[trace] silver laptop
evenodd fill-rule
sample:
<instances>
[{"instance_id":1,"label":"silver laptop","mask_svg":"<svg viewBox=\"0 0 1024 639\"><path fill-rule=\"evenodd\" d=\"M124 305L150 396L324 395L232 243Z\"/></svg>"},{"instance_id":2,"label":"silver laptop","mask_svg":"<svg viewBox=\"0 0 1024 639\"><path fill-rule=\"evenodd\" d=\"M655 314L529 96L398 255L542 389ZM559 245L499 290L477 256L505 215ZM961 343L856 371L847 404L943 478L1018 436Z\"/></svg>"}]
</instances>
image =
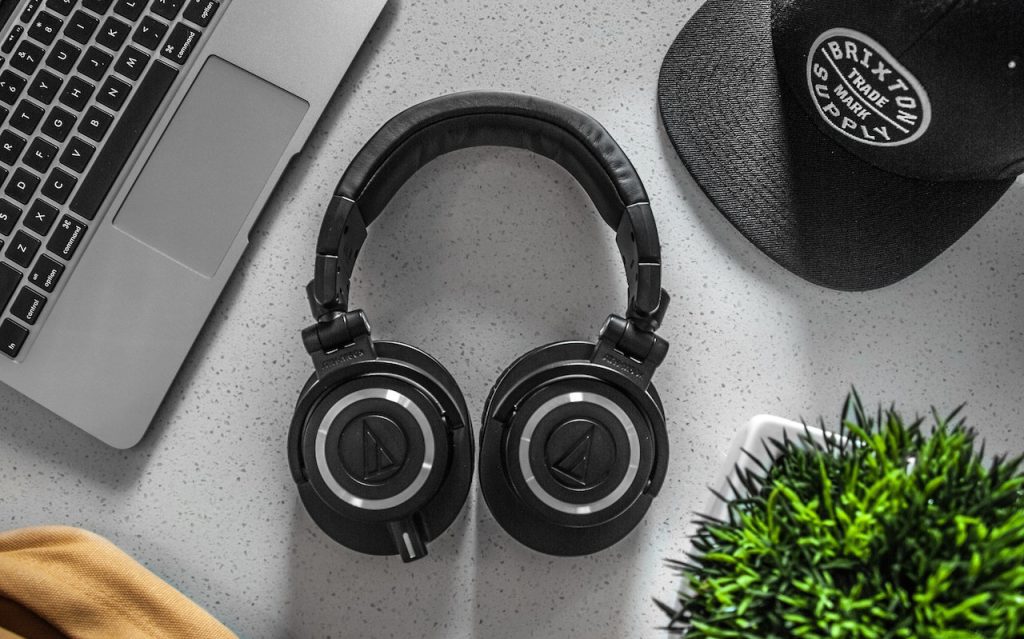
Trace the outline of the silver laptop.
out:
<instances>
[{"instance_id":1,"label":"silver laptop","mask_svg":"<svg viewBox=\"0 0 1024 639\"><path fill-rule=\"evenodd\" d=\"M387 0L0 0L0 287L0 380L113 447L126 448L139 442L247 244L250 229L291 157L299 152Z\"/></svg>"}]
</instances>

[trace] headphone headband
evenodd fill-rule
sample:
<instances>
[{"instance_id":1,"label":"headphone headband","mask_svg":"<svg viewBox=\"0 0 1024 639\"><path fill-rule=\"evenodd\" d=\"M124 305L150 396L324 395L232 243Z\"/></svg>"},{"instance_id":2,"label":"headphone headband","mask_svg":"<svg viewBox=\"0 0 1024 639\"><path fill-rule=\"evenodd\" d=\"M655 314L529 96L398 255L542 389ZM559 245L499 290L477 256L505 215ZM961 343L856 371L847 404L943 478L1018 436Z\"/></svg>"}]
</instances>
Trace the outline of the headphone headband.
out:
<instances>
[{"instance_id":1,"label":"headphone headband","mask_svg":"<svg viewBox=\"0 0 1024 639\"><path fill-rule=\"evenodd\" d=\"M668 296L661 288L660 246L653 216L641 179L616 142L596 120L579 111L534 97L513 94L470 92L433 99L404 111L385 124L361 150L342 177L323 222L317 244L316 274L307 291L315 317L347 310L349 282L359 250L366 238L366 227L376 219L399 188L419 169L441 155L460 149L486 145L515 147L538 153L560 164L583 186L607 224L615 230L629 286L628 317L649 331L657 328L667 307Z\"/></svg>"}]
</instances>

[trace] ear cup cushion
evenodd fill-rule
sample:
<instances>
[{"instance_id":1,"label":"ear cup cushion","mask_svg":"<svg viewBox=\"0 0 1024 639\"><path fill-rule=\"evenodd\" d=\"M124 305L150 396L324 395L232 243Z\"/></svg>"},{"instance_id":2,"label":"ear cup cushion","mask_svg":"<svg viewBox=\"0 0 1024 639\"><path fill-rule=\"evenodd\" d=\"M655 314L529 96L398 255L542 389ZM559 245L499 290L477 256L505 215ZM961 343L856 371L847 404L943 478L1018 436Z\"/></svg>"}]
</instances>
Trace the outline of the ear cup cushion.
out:
<instances>
[{"instance_id":1,"label":"ear cup cushion","mask_svg":"<svg viewBox=\"0 0 1024 639\"><path fill-rule=\"evenodd\" d=\"M460 414L460 422L470 428L472 422L463 393L454 378L438 360L422 350L400 342L384 341L375 341L374 346L379 358L383 358L407 362L413 366L422 370L432 379L439 383L441 387L453 400Z\"/></svg>"},{"instance_id":2,"label":"ear cup cushion","mask_svg":"<svg viewBox=\"0 0 1024 639\"><path fill-rule=\"evenodd\" d=\"M594 349L594 343L576 341L568 341L546 345L533 350L519 357L501 373L491 390L484 405L482 427L485 428L495 413L508 399L511 392L528 376L541 368L555 363L574 360L583 361L588 360Z\"/></svg>"}]
</instances>

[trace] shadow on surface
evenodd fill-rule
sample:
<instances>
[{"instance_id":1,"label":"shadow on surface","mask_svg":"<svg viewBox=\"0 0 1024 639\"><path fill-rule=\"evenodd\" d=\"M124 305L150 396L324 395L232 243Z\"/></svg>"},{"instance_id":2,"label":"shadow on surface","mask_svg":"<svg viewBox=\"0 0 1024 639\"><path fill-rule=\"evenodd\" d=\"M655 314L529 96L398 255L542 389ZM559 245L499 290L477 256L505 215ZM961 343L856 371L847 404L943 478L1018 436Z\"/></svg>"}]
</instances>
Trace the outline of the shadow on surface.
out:
<instances>
[{"instance_id":1,"label":"shadow on surface","mask_svg":"<svg viewBox=\"0 0 1024 639\"><path fill-rule=\"evenodd\" d=\"M465 604L471 593L456 592L458 549L468 523L465 510L450 528L429 545L427 557L406 565L397 557L381 557L360 554L343 547L324 534L309 517L296 495L293 504L291 556L289 560L287 623L291 637L372 637L376 638L407 637L409 628L417 626L415 618L438 620L440 611L452 611ZM436 623L431 627L418 627L417 636L425 639L450 637L457 632L456 618L449 616L449 623Z\"/></svg>"},{"instance_id":2,"label":"shadow on surface","mask_svg":"<svg viewBox=\"0 0 1024 639\"><path fill-rule=\"evenodd\" d=\"M555 557L542 554L525 547L503 530L487 510L481 498L476 532L476 560L474 565L476 589L474 639L580 636L584 633L602 637L626 637L626 611L631 603L627 595L635 590L636 577L641 567L636 566L636 558L641 556L641 542L646 527L641 524L623 540L603 552L581 557Z\"/></svg>"}]
</instances>

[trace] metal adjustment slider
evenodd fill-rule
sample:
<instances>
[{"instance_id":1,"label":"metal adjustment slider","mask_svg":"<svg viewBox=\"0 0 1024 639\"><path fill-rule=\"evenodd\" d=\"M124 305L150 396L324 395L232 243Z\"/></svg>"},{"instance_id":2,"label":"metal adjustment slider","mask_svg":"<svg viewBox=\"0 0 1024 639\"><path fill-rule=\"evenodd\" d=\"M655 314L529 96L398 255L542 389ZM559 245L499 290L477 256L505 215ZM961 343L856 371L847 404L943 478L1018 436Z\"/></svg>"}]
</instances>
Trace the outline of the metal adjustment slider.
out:
<instances>
[{"instance_id":1,"label":"metal adjustment slider","mask_svg":"<svg viewBox=\"0 0 1024 639\"><path fill-rule=\"evenodd\" d=\"M669 343L652 332L640 329L633 321L611 314L601 330L593 358L593 362L616 370L630 378L642 388L647 388L656 369L666 359Z\"/></svg>"},{"instance_id":2,"label":"metal adjustment slider","mask_svg":"<svg viewBox=\"0 0 1024 639\"><path fill-rule=\"evenodd\" d=\"M333 368L359 360L372 359L376 356L370 335L370 327L365 314L360 310L348 312L337 312L326 315L315 324L302 330L302 337L304 345L313 360L319 376Z\"/></svg>"},{"instance_id":3,"label":"metal adjustment slider","mask_svg":"<svg viewBox=\"0 0 1024 639\"><path fill-rule=\"evenodd\" d=\"M355 201L336 195L332 199L324 218L317 242L316 265L316 277L307 285L307 295L314 317L321 318L330 313L338 311L344 312L348 310L349 281L360 249L367 236L366 224Z\"/></svg>"}]
</instances>

